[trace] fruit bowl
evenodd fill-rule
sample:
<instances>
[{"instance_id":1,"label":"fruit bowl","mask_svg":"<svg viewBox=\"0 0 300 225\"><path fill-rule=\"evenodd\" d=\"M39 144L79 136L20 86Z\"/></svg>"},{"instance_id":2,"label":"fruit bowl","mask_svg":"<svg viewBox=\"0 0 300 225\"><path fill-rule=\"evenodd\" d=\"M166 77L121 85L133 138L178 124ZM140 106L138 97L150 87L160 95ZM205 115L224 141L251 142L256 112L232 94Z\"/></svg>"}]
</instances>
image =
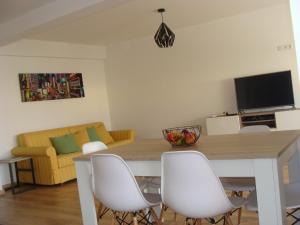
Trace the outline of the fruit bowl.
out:
<instances>
[{"instance_id":1,"label":"fruit bowl","mask_svg":"<svg viewBox=\"0 0 300 225\"><path fill-rule=\"evenodd\" d=\"M163 130L162 130L164 137L172 146L188 146L193 145L196 143L200 136L201 126L185 126L183 127L168 128Z\"/></svg>"}]
</instances>

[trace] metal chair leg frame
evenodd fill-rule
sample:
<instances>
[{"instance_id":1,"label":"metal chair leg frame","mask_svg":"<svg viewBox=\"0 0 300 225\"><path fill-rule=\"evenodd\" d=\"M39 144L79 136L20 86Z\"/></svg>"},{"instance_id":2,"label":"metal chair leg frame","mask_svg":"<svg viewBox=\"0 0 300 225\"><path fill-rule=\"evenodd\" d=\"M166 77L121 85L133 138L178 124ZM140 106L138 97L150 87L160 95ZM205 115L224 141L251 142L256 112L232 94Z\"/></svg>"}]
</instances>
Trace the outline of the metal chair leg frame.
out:
<instances>
[{"instance_id":1,"label":"metal chair leg frame","mask_svg":"<svg viewBox=\"0 0 300 225\"><path fill-rule=\"evenodd\" d=\"M137 212L131 213L127 213L129 212L122 213L122 216L117 215L116 211L115 213L116 213L115 219L118 223L120 225L135 225L139 224L146 225L152 225L156 222L159 225L160 225L160 223L159 218L158 218L153 210L154 209L149 209L149 211L145 213L144 211ZM129 215L133 216L132 217L132 218L129 222L127 221L126 220ZM151 222L150 218L154 216L154 220Z\"/></svg>"},{"instance_id":2,"label":"metal chair leg frame","mask_svg":"<svg viewBox=\"0 0 300 225\"><path fill-rule=\"evenodd\" d=\"M295 221L291 224L293 225L297 224L300 220L300 218L297 217L293 214L296 212L300 210L300 208L297 208L293 210L293 211L285 213L287 214L287 217L292 217Z\"/></svg>"}]
</instances>

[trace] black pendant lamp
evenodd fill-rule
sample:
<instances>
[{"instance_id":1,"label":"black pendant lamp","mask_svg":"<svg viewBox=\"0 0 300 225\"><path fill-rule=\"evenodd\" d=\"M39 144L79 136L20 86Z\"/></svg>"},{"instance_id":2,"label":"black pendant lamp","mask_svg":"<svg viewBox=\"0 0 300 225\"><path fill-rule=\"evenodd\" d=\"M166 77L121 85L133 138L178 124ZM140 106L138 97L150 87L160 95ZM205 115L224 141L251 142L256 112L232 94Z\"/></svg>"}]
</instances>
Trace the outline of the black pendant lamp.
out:
<instances>
[{"instance_id":1,"label":"black pendant lamp","mask_svg":"<svg viewBox=\"0 0 300 225\"><path fill-rule=\"evenodd\" d=\"M161 8L156 11L159 13L160 13L162 18L162 22L157 31L154 37L154 39L157 45L161 48L165 48L172 47L175 39L175 35L165 23L164 24L163 17L163 13L165 12L165 8Z\"/></svg>"}]
</instances>

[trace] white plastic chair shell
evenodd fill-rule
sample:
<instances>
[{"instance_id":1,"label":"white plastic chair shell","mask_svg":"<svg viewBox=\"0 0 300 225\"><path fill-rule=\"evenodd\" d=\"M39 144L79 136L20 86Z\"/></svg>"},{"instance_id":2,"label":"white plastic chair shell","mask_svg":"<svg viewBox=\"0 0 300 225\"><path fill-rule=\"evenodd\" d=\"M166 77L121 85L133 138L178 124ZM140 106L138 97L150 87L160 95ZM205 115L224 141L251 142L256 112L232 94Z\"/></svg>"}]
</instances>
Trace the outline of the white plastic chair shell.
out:
<instances>
[{"instance_id":1,"label":"white plastic chair shell","mask_svg":"<svg viewBox=\"0 0 300 225\"><path fill-rule=\"evenodd\" d=\"M82 149L84 155L87 154L96 153L94 152L105 150L108 148L104 143L99 141L94 141L96 142L91 142L83 144ZM87 164L87 168L90 175L92 174L92 169L90 164Z\"/></svg>"},{"instance_id":2,"label":"white plastic chair shell","mask_svg":"<svg viewBox=\"0 0 300 225\"><path fill-rule=\"evenodd\" d=\"M252 126L246 126L240 129L239 133L243 134L250 133L260 133L267 132L265 133L272 131L269 129L271 128L265 125L254 125Z\"/></svg>"},{"instance_id":3,"label":"white plastic chair shell","mask_svg":"<svg viewBox=\"0 0 300 225\"><path fill-rule=\"evenodd\" d=\"M99 151L104 150L108 148L104 143L99 141L94 141L96 142L90 142L83 145L82 148L83 154L89 154Z\"/></svg>"},{"instance_id":4,"label":"white plastic chair shell","mask_svg":"<svg viewBox=\"0 0 300 225\"><path fill-rule=\"evenodd\" d=\"M229 200L218 177L214 173L206 157L202 153L195 151L177 151L175 152L167 152L162 155L162 181L161 190L162 200L164 204L172 209L176 212L191 218L207 218L212 217L226 213L244 203L244 200L239 198L234 198L240 200L233 201L240 205L234 205L234 203Z\"/></svg>"},{"instance_id":5,"label":"white plastic chair shell","mask_svg":"<svg viewBox=\"0 0 300 225\"><path fill-rule=\"evenodd\" d=\"M160 202L150 202L146 200L139 187L130 169L122 158L118 156L110 154L99 154L95 155L91 155L92 169L94 187L94 191L95 197L107 207L115 211L128 212L134 212L154 206L160 204Z\"/></svg>"}]
</instances>

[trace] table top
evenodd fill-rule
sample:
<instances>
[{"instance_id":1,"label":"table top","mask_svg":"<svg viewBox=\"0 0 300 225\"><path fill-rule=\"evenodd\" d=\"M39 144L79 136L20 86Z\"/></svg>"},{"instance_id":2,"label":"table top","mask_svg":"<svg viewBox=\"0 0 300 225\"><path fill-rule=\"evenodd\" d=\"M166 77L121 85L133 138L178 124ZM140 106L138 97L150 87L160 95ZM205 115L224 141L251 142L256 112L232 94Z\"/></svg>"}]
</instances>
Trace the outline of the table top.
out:
<instances>
[{"instance_id":1,"label":"table top","mask_svg":"<svg viewBox=\"0 0 300 225\"><path fill-rule=\"evenodd\" d=\"M201 136L196 145L185 147L172 147L168 142L163 139L150 139L138 140L131 144L117 147L102 151L97 152L92 154L115 154L121 156L124 160L131 161L149 161L160 160L161 155L163 152L170 151L193 150L199 151L206 155L207 158L211 160L238 159L274 158L278 157L292 144L300 137L300 130L294 131L275 131L268 133L244 134L217 135L205 136ZM85 161L89 160L90 156L89 154L75 158L75 161Z\"/></svg>"},{"instance_id":2,"label":"table top","mask_svg":"<svg viewBox=\"0 0 300 225\"><path fill-rule=\"evenodd\" d=\"M9 158L0 160L0 164L8 164L22 161L31 159L31 157L11 157L13 158Z\"/></svg>"}]
</instances>

